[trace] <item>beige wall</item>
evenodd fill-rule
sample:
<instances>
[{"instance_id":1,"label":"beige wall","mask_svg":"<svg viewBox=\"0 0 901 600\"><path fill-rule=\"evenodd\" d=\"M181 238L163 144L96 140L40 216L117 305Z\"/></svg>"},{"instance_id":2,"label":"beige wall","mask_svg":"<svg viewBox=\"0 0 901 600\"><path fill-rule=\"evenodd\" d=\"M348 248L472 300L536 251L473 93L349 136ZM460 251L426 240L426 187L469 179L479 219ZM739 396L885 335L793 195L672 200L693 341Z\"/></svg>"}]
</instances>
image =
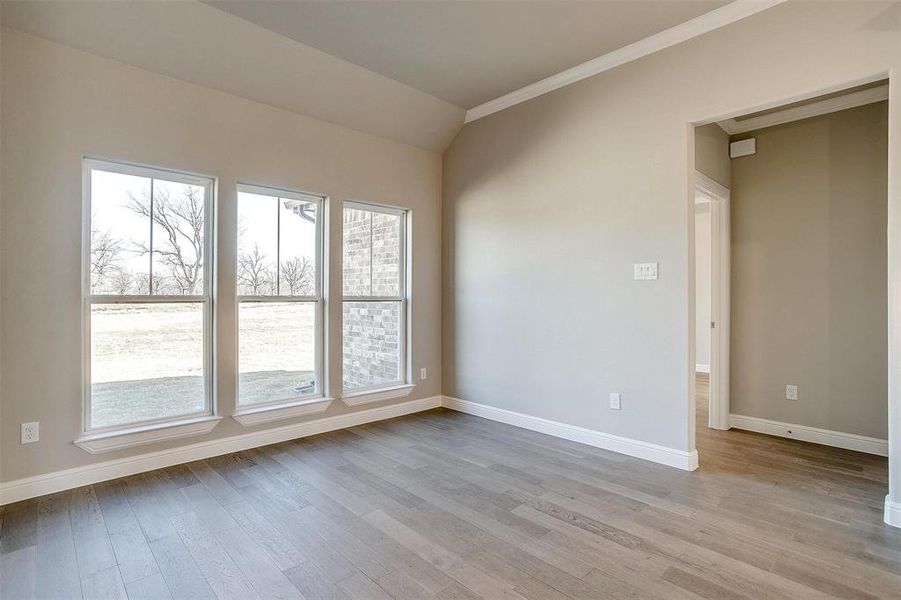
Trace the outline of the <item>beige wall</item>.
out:
<instances>
[{"instance_id":1,"label":"beige wall","mask_svg":"<svg viewBox=\"0 0 901 600\"><path fill-rule=\"evenodd\" d=\"M893 3L839 2L788 2L713 32L466 125L444 157L445 270L444 329L445 392L459 398L683 450L694 448L693 414L694 258L689 236L694 213L690 176L694 168L692 123L707 122L781 104L877 77L901 66L901 36ZM657 282L632 281L632 263L659 260L660 278ZM891 159L899 150L899 90L893 84ZM890 182L889 227L901 208L901 177ZM889 247L890 276L901 283L901 242ZM897 455L891 466L894 498L901 500L901 457ZM622 392L622 411L607 409L607 393ZM901 372L901 346L895 340L894 367L890 372ZM893 412L893 431L901 435L901 412Z\"/></svg>"},{"instance_id":2,"label":"beige wall","mask_svg":"<svg viewBox=\"0 0 901 600\"><path fill-rule=\"evenodd\" d=\"M714 123L695 127L695 168L726 188L730 187L730 178L729 137L724 130Z\"/></svg>"},{"instance_id":3,"label":"beige wall","mask_svg":"<svg viewBox=\"0 0 901 600\"><path fill-rule=\"evenodd\" d=\"M757 138L757 154L733 160L731 206L731 413L886 439L887 432L887 325L886 286L887 102L883 102L745 134ZM785 384L799 385L799 400L785 401Z\"/></svg>"},{"instance_id":4,"label":"beige wall","mask_svg":"<svg viewBox=\"0 0 901 600\"><path fill-rule=\"evenodd\" d=\"M695 326L696 354L695 361L696 365L710 366L710 329L709 325L711 321L711 212L709 203L695 205L695 289L696 315Z\"/></svg>"},{"instance_id":5,"label":"beige wall","mask_svg":"<svg viewBox=\"0 0 901 600\"><path fill-rule=\"evenodd\" d=\"M331 198L329 296L331 301L328 385L334 394L341 389L340 313L341 199L350 198L411 207L413 216L412 347L414 374L428 366L430 379L419 383L410 398L440 395L441 368L440 327L440 193L441 159L438 154L361 133L128 66L5 29L2 41L2 197L0 256L2 403L0 480L5 481L124 456L128 451L92 456L72 445L81 423L81 356L80 259L83 155L105 157L208 174L218 177L218 352L216 367L220 414L226 417L209 436L181 441L185 444L248 432L232 419L235 387L235 184L239 180L327 194ZM24 447L17 442L20 422L40 420L41 442ZM136 449L138 453L176 446L170 443ZM349 411L338 400L327 415Z\"/></svg>"}]
</instances>

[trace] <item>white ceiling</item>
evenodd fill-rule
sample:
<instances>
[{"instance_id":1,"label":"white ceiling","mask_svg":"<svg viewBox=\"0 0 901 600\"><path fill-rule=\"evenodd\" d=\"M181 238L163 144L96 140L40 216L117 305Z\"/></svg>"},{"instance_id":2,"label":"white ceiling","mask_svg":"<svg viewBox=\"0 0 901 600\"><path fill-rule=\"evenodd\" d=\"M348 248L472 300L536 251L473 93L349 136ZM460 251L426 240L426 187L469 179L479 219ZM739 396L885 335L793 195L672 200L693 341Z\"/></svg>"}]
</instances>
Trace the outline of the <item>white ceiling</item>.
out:
<instances>
[{"instance_id":1,"label":"white ceiling","mask_svg":"<svg viewBox=\"0 0 901 600\"><path fill-rule=\"evenodd\" d=\"M402 0L0 0L3 25L107 58L322 120L441 153L468 119L484 116L759 12L784 0L442 0L438 1Z\"/></svg>"},{"instance_id":2,"label":"white ceiling","mask_svg":"<svg viewBox=\"0 0 901 600\"><path fill-rule=\"evenodd\" d=\"M462 108L471 108L554 74L684 22L729 3L725 0L469 1L445 1L202 0L207 3L267 29L400 82Z\"/></svg>"},{"instance_id":3,"label":"white ceiling","mask_svg":"<svg viewBox=\"0 0 901 600\"><path fill-rule=\"evenodd\" d=\"M32 34L113 60L360 131L441 152L463 126L464 110L389 78L297 42L195 0L167 1L49 0L1 1L2 26Z\"/></svg>"}]
</instances>

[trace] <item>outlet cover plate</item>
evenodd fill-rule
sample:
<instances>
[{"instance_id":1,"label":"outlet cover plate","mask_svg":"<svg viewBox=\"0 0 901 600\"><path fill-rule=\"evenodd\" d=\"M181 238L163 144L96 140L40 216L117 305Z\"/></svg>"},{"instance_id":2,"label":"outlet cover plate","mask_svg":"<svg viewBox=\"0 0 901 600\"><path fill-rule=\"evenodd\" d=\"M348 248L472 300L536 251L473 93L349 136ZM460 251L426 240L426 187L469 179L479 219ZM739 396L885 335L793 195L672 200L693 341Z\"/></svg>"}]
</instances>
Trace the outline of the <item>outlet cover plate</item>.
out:
<instances>
[{"instance_id":1,"label":"outlet cover plate","mask_svg":"<svg viewBox=\"0 0 901 600\"><path fill-rule=\"evenodd\" d=\"M609 401L610 409L617 410L621 410L621 393L609 393Z\"/></svg>"},{"instance_id":2,"label":"outlet cover plate","mask_svg":"<svg viewBox=\"0 0 901 600\"><path fill-rule=\"evenodd\" d=\"M39 441L39 422L30 422L21 424L21 444L27 444L34 443Z\"/></svg>"}]
</instances>

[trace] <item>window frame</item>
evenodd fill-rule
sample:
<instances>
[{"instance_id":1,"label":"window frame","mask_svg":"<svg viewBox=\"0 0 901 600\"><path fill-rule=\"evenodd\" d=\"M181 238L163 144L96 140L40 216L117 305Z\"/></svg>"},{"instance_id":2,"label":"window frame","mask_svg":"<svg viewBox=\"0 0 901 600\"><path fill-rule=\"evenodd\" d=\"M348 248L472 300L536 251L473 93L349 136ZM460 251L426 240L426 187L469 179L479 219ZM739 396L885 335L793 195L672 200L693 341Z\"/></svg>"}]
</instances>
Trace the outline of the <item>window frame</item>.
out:
<instances>
[{"instance_id":1,"label":"window frame","mask_svg":"<svg viewBox=\"0 0 901 600\"><path fill-rule=\"evenodd\" d=\"M341 311L342 353L342 373L341 392L346 404L354 405L407 395L412 388L411 381L411 370L409 349L410 321L409 293L410 287L410 235L409 231L412 212L407 208L356 200L345 199L342 206L342 260L341 287L342 307ZM343 265L344 243L343 234L344 210L349 209L394 215L400 218L399 287L397 296L345 296L344 291L344 274ZM352 388L344 388L344 315L343 304L355 302L373 303L382 302L399 302L401 306L399 340L399 353L400 379L376 385ZM394 391L398 393L382 394Z\"/></svg>"},{"instance_id":2,"label":"window frame","mask_svg":"<svg viewBox=\"0 0 901 600\"><path fill-rule=\"evenodd\" d=\"M212 176L115 160L83 157L82 246L82 374L83 378L81 440L106 437L120 433L138 432L191 423L198 430L196 423L210 421L209 430L215 425L217 410L215 378L215 346L214 342L216 321L215 292L216 271L215 208L216 179ZM203 267L204 293L199 295L111 294L93 294L91 288L91 276L92 174L95 170L198 186L204 188L204 253L207 258ZM100 427L91 427L92 401L91 358L91 307L96 304L131 304L173 303L201 304L203 312L203 360L204 410L195 412ZM153 228L152 218L148 217L150 227ZM148 260L153 264L152 252Z\"/></svg>"},{"instance_id":3,"label":"window frame","mask_svg":"<svg viewBox=\"0 0 901 600\"><path fill-rule=\"evenodd\" d=\"M307 405L311 408L306 414L325 410L331 400L328 396L327 366L325 360L327 320L327 305L324 291L327 278L326 267L326 247L325 243L328 199L326 195L265 185L238 182L236 186L236 208L240 193L246 193L271 197L277 200L284 198L317 204L317 221L315 225L315 258L314 295L239 295L237 277L239 256L238 251L239 228L235 227L235 400L235 416L250 425L270 419L260 417L254 422L245 415ZM240 403L240 307L241 303L314 303L314 373L315 389L312 394L275 399L264 402L250 403ZM276 221L276 235L280 237L280 226ZM285 416L297 416L291 412L286 412ZM279 247L278 237L275 246Z\"/></svg>"}]
</instances>

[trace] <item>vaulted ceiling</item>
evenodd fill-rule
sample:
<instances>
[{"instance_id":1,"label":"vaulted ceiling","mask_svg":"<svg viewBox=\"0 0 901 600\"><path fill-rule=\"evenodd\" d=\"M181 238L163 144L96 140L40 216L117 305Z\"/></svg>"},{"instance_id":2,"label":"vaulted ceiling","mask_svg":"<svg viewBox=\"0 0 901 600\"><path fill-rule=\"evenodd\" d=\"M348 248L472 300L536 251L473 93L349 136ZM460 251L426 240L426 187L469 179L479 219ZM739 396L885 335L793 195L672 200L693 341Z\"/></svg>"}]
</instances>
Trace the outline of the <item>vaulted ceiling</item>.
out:
<instances>
[{"instance_id":1,"label":"vaulted ceiling","mask_svg":"<svg viewBox=\"0 0 901 600\"><path fill-rule=\"evenodd\" d=\"M203 0L209 4L275 32L401 82L460 107L468 109L566 69L679 24L726 4L728 0L648 0L476 2L446 1L405 2L358 1L250 0Z\"/></svg>"},{"instance_id":2,"label":"vaulted ceiling","mask_svg":"<svg viewBox=\"0 0 901 600\"><path fill-rule=\"evenodd\" d=\"M4 0L1 5L3 25L112 59L368 133L441 152L459 131L468 109L722 7L727 0L472 1L458 0L427 1L239 0L136 0L111 2L104 0Z\"/></svg>"}]
</instances>

